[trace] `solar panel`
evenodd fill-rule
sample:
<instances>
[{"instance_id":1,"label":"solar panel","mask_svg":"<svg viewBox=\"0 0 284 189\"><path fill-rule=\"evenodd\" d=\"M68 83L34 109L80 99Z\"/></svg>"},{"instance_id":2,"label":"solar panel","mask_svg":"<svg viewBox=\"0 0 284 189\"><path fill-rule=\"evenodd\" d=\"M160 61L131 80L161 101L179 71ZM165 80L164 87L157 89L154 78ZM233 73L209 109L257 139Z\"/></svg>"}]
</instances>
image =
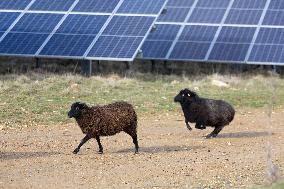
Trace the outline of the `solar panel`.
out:
<instances>
[{"instance_id":1,"label":"solar panel","mask_svg":"<svg viewBox=\"0 0 284 189\"><path fill-rule=\"evenodd\" d=\"M92 57L97 57L101 59L108 57L119 58L123 58L121 59L127 58L131 59L135 53L155 19L155 17L133 16L114 16L99 38L90 51L87 56L91 58Z\"/></svg>"},{"instance_id":2,"label":"solar panel","mask_svg":"<svg viewBox=\"0 0 284 189\"><path fill-rule=\"evenodd\" d=\"M0 55L6 55L44 57L91 59L120 60L133 60L146 37L165 4L165 0L13 0L9 1L0 1L0 30L1 34L0 41Z\"/></svg>"},{"instance_id":3,"label":"solar panel","mask_svg":"<svg viewBox=\"0 0 284 189\"><path fill-rule=\"evenodd\" d=\"M160 24L162 25L157 25L155 32L150 33L147 40L143 45L142 50L144 58L145 57L154 58L152 59L162 58L166 57L167 53L169 50L180 28L180 26L178 25L172 25L166 24L164 25Z\"/></svg>"},{"instance_id":4,"label":"solar panel","mask_svg":"<svg viewBox=\"0 0 284 189\"><path fill-rule=\"evenodd\" d=\"M171 7L168 7L167 9L167 13L165 14L160 15L160 17L158 19L159 22L183 22L185 19L190 9L190 8Z\"/></svg>"},{"instance_id":5,"label":"solar panel","mask_svg":"<svg viewBox=\"0 0 284 189\"><path fill-rule=\"evenodd\" d=\"M59 14L41 13L26 13L17 23L13 28L11 31L14 32L34 32L49 33L52 31L63 16L63 14Z\"/></svg>"},{"instance_id":6,"label":"solar panel","mask_svg":"<svg viewBox=\"0 0 284 189\"><path fill-rule=\"evenodd\" d=\"M118 10L117 13L129 13L148 14L158 14L160 11L165 1L163 0L141 0L137 1L129 0L124 0L122 4Z\"/></svg>"},{"instance_id":7,"label":"solar panel","mask_svg":"<svg viewBox=\"0 0 284 189\"><path fill-rule=\"evenodd\" d=\"M284 64L284 34L282 34L284 27L284 4L282 0L210 0L194 0L190 1L180 0L169 0L166 6L167 12L159 16L158 20L156 23L158 29L160 25L179 26L179 31L172 32L174 39L163 41L160 35L155 35L156 30L148 36L142 48L143 59L153 59L212 62L260 63L271 64L271 63ZM187 3L186 7L181 5Z\"/></svg>"},{"instance_id":8,"label":"solar panel","mask_svg":"<svg viewBox=\"0 0 284 189\"><path fill-rule=\"evenodd\" d=\"M274 62L279 63L283 63L284 61L284 28L261 28L258 35L256 40L249 58L249 61L254 62L263 62L270 63Z\"/></svg>"},{"instance_id":9,"label":"solar panel","mask_svg":"<svg viewBox=\"0 0 284 189\"><path fill-rule=\"evenodd\" d=\"M13 56L25 54L26 56L30 56L34 55L39 48L47 37L49 35L47 34L43 34L25 33L8 33L6 37L1 41L0 50L0 54L7 55L15 55Z\"/></svg>"},{"instance_id":10,"label":"solar panel","mask_svg":"<svg viewBox=\"0 0 284 189\"><path fill-rule=\"evenodd\" d=\"M77 4L73 10L73 11L80 12L92 12L107 13L111 13L113 12L115 8L118 4L120 0L80 0Z\"/></svg>"},{"instance_id":11,"label":"solar panel","mask_svg":"<svg viewBox=\"0 0 284 189\"><path fill-rule=\"evenodd\" d=\"M101 36L95 44L91 50L88 55L90 57L95 57L99 59L100 59L100 57L103 59L107 57L113 57L111 58L116 59L118 58L123 59L123 58L128 59L132 58L135 53L136 50L141 42L143 38L144 37L128 37L120 36L122 37L114 36Z\"/></svg>"},{"instance_id":12,"label":"solar panel","mask_svg":"<svg viewBox=\"0 0 284 189\"><path fill-rule=\"evenodd\" d=\"M219 23L221 22L226 10L227 9L219 9L201 8L195 8L193 12L188 21L188 22L193 23Z\"/></svg>"},{"instance_id":13,"label":"solar panel","mask_svg":"<svg viewBox=\"0 0 284 189\"><path fill-rule=\"evenodd\" d=\"M41 56L59 56L63 57L65 56L82 57L94 38L94 36L88 35L74 35L68 34L70 35L64 34L54 34L52 37L40 53Z\"/></svg>"},{"instance_id":14,"label":"solar panel","mask_svg":"<svg viewBox=\"0 0 284 189\"><path fill-rule=\"evenodd\" d=\"M0 9L7 10L24 10L29 4L32 0L6 0L8 1L4 0L1 0L0 3Z\"/></svg>"},{"instance_id":15,"label":"solar panel","mask_svg":"<svg viewBox=\"0 0 284 189\"><path fill-rule=\"evenodd\" d=\"M74 2L76 0L36 0L29 9L29 10L33 10L50 11L68 11Z\"/></svg>"},{"instance_id":16,"label":"solar panel","mask_svg":"<svg viewBox=\"0 0 284 189\"><path fill-rule=\"evenodd\" d=\"M101 29L109 17L108 15L86 15L77 14L73 15L68 15L68 16L60 26L56 32L56 33L73 34L86 34L93 35L98 34Z\"/></svg>"},{"instance_id":17,"label":"solar panel","mask_svg":"<svg viewBox=\"0 0 284 189\"><path fill-rule=\"evenodd\" d=\"M105 23L109 16L103 15L83 15L78 14L74 15L68 15L68 16L61 25L42 50L39 55L44 56L62 56L60 57L71 56L78 57L83 56L85 52L88 48Z\"/></svg>"},{"instance_id":18,"label":"solar panel","mask_svg":"<svg viewBox=\"0 0 284 189\"><path fill-rule=\"evenodd\" d=\"M193 25L191 26L186 26L181 34L179 39L172 52L170 58L178 60L195 59L204 59L217 30L217 27L213 26L205 26ZM191 52L193 53L188 53Z\"/></svg>"},{"instance_id":19,"label":"solar panel","mask_svg":"<svg viewBox=\"0 0 284 189\"><path fill-rule=\"evenodd\" d=\"M16 19L19 15L19 13L14 13L4 12L0 12L0 31L6 31L10 26Z\"/></svg>"}]
</instances>

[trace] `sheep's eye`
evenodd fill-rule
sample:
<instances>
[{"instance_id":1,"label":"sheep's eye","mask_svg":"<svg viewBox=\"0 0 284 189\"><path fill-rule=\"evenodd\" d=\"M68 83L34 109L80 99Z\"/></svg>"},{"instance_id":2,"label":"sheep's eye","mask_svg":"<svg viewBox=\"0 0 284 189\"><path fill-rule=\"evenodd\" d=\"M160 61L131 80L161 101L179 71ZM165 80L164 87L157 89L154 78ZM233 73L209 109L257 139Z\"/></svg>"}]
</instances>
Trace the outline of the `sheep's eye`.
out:
<instances>
[{"instance_id":1,"label":"sheep's eye","mask_svg":"<svg viewBox=\"0 0 284 189\"><path fill-rule=\"evenodd\" d=\"M184 94L181 95L184 96Z\"/></svg>"},{"instance_id":2,"label":"sheep's eye","mask_svg":"<svg viewBox=\"0 0 284 189\"><path fill-rule=\"evenodd\" d=\"M186 94L190 97L192 95L188 94Z\"/></svg>"}]
</instances>

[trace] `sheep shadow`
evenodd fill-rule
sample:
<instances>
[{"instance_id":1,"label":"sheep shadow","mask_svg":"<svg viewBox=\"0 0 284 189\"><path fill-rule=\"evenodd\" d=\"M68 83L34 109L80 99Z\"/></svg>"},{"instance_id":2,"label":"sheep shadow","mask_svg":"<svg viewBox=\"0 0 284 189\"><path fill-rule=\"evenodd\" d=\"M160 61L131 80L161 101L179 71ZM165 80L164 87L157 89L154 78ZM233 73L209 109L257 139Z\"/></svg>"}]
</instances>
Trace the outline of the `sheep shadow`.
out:
<instances>
[{"instance_id":1,"label":"sheep shadow","mask_svg":"<svg viewBox=\"0 0 284 189\"><path fill-rule=\"evenodd\" d=\"M249 132L244 132L228 133L222 133L217 136L217 138L253 138L258 137L269 136L269 132L263 132L247 131Z\"/></svg>"},{"instance_id":2,"label":"sheep shadow","mask_svg":"<svg viewBox=\"0 0 284 189\"><path fill-rule=\"evenodd\" d=\"M140 147L139 150L140 153L155 153L172 152L179 152L190 151L204 148L204 146L186 146L182 145L184 146L158 146L144 147ZM114 153L127 153L131 152L131 154L134 150L133 148L130 148L126 149L120 150L116 152Z\"/></svg>"},{"instance_id":3,"label":"sheep shadow","mask_svg":"<svg viewBox=\"0 0 284 189\"><path fill-rule=\"evenodd\" d=\"M40 157L47 157L49 156L61 154L60 152L0 152L0 160L9 160L24 159Z\"/></svg>"}]
</instances>

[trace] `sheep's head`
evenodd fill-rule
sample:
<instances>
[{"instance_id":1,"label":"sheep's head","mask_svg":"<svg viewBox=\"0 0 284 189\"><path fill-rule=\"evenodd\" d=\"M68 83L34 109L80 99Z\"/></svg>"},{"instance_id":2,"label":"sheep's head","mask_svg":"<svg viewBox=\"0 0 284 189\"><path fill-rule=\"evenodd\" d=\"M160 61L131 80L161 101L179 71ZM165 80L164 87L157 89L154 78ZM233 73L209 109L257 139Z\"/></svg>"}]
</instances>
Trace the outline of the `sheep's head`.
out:
<instances>
[{"instance_id":1,"label":"sheep's head","mask_svg":"<svg viewBox=\"0 0 284 189\"><path fill-rule=\"evenodd\" d=\"M81 114L81 111L86 108L89 107L84 103L80 102L76 102L71 105L71 109L68 113L68 117L70 118L74 117L75 118L79 118Z\"/></svg>"},{"instance_id":2,"label":"sheep's head","mask_svg":"<svg viewBox=\"0 0 284 189\"><path fill-rule=\"evenodd\" d=\"M197 97L199 96L194 92L186 88L186 89L181 90L178 95L176 95L175 99L174 97L174 102L178 102L182 104L187 102L191 102Z\"/></svg>"}]
</instances>

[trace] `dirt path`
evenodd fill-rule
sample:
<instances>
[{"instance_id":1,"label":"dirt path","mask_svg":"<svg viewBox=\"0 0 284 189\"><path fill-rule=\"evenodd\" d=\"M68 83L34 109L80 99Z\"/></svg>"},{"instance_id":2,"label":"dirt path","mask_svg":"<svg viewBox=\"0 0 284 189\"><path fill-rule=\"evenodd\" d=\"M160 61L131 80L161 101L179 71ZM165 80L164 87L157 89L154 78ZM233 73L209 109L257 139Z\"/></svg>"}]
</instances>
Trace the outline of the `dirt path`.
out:
<instances>
[{"instance_id":1,"label":"dirt path","mask_svg":"<svg viewBox=\"0 0 284 189\"><path fill-rule=\"evenodd\" d=\"M0 130L0 188L122 188L237 188L261 184L267 182L267 144L269 140L272 144L273 161L279 168L279 173L283 177L284 167L284 110L278 110L272 114L272 136L267 132L270 128L266 113L261 109L256 110L243 110L238 112L233 123L222 131L218 138L209 140L203 138L213 129L187 131L182 118L179 114L169 116L165 115L158 117L144 117L139 120L139 141L141 149L139 155L134 155L134 148L130 137L123 133L110 137L102 138L102 143L104 147L104 155L97 154L97 145L95 140L88 142L77 155L71 153L83 136L75 123L67 125L50 127L27 128L20 130Z\"/></svg>"}]
</instances>

